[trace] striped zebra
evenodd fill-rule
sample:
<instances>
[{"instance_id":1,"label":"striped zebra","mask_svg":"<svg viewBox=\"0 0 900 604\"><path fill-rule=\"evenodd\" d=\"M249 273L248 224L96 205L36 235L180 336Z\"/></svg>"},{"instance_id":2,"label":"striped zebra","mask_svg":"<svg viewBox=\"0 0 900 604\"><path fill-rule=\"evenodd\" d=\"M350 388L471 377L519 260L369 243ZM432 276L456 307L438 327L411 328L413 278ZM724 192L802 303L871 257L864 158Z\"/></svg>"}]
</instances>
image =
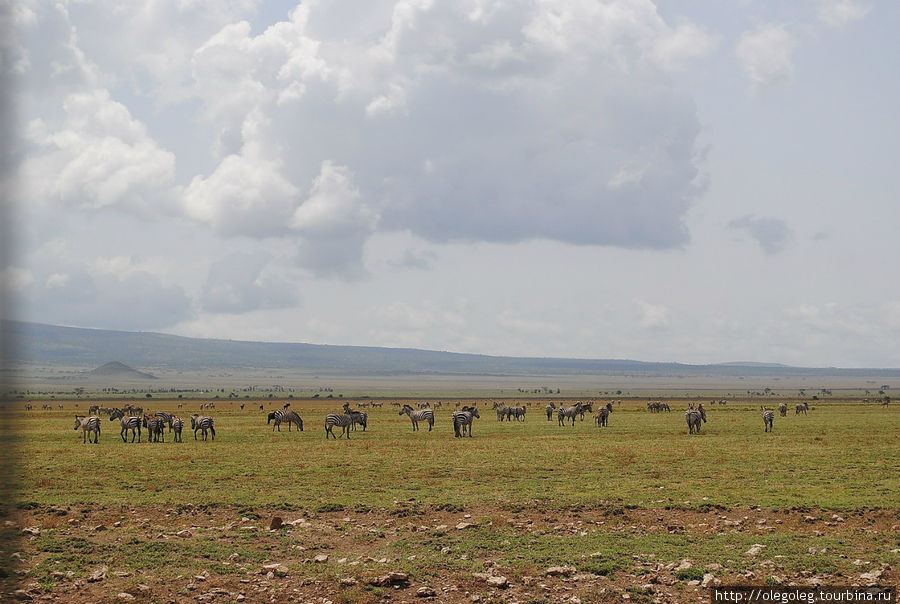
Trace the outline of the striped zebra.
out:
<instances>
[{"instance_id":1,"label":"striped zebra","mask_svg":"<svg viewBox=\"0 0 900 604\"><path fill-rule=\"evenodd\" d=\"M554 403L550 402L546 407L545 409L547 418L547 421L552 421L553 412L555 411L556 407Z\"/></svg>"},{"instance_id":2,"label":"striped zebra","mask_svg":"<svg viewBox=\"0 0 900 604\"><path fill-rule=\"evenodd\" d=\"M585 413L593 413L593 400L581 406L583 407L578 411L581 421L584 421Z\"/></svg>"},{"instance_id":3,"label":"striped zebra","mask_svg":"<svg viewBox=\"0 0 900 604\"><path fill-rule=\"evenodd\" d=\"M788 405L785 403L781 403L779 406L779 412L781 417L786 417L787 413Z\"/></svg>"},{"instance_id":4,"label":"striped zebra","mask_svg":"<svg viewBox=\"0 0 900 604\"><path fill-rule=\"evenodd\" d=\"M127 430L131 430L132 434L132 444L135 440L135 436L137 436L137 442L140 442L141 434L141 428L142 420L141 416L125 415L120 409L114 409L110 416L109 420L112 421L119 419L121 427L120 435L125 443L127 442L126 435Z\"/></svg>"},{"instance_id":5,"label":"striped zebra","mask_svg":"<svg viewBox=\"0 0 900 604\"><path fill-rule=\"evenodd\" d=\"M94 433L94 440L90 441L94 444L98 444L101 428L101 421L99 417L93 415L88 417L75 415L75 421L74 430L82 429L83 435L83 445L88 442L90 433Z\"/></svg>"},{"instance_id":6,"label":"striped zebra","mask_svg":"<svg viewBox=\"0 0 900 604\"><path fill-rule=\"evenodd\" d=\"M329 435L330 435L336 439L339 438L333 434L333 429L336 425L342 428L341 438L346 434L348 441L350 437L350 427L352 423L351 415L347 414L341 414L331 413L326 416L325 421L326 441Z\"/></svg>"},{"instance_id":7,"label":"striped zebra","mask_svg":"<svg viewBox=\"0 0 900 604\"><path fill-rule=\"evenodd\" d=\"M92 416L98 414L100 409L99 405L95 404L93 404L89 406L89 414L87 415Z\"/></svg>"},{"instance_id":8,"label":"striped zebra","mask_svg":"<svg viewBox=\"0 0 900 604\"><path fill-rule=\"evenodd\" d=\"M773 424L775 415L773 410L767 410L762 406L760 406L761 415L764 423L765 428L765 432L774 431L774 427Z\"/></svg>"},{"instance_id":9,"label":"striped zebra","mask_svg":"<svg viewBox=\"0 0 900 604\"><path fill-rule=\"evenodd\" d=\"M214 418L207 416L202 416L198 414L193 414L190 416L191 422L191 428L194 433L195 440L197 440L197 431L201 430L202 440L205 441L208 439L207 432L211 432L213 441L215 438Z\"/></svg>"},{"instance_id":10,"label":"striped zebra","mask_svg":"<svg viewBox=\"0 0 900 604\"><path fill-rule=\"evenodd\" d=\"M454 429L455 437L464 437L468 431L468 437L472 437L472 424L474 418L480 418L479 410L475 407L463 406L461 410L452 412L452 418Z\"/></svg>"},{"instance_id":11,"label":"striped zebra","mask_svg":"<svg viewBox=\"0 0 900 604\"><path fill-rule=\"evenodd\" d=\"M701 402L696 410L692 402L689 408L685 413L686 422L689 428L689 434L700 434L701 422L707 422L706 413Z\"/></svg>"},{"instance_id":12,"label":"striped zebra","mask_svg":"<svg viewBox=\"0 0 900 604\"><path fill-rule=\"evenodd\" d=\"M411 420L413 431L418 431L418 421L427 421L431 432L434 424L434 413L432 409L413 410L413 408L408 405L403 405L403 408L399 411L398 415L407 414Z\"/></svg>"},{"instance_id":13,"label":"striped zebra","mask_svg":"<svg viewBox=\"0 0 900 604\"><path fill-rule=\"evenodd\" d=\"M160 418L163 420L164 424L168 425L170 433L172 430L172 422L175 415L167 412L159 411L155 413L155 416Z\"/></svg>"},{"instance_id":14,"label":"striped zebra","mask_svg":"<svg viewBox=\"0 0 900 604\"><path fill-rule=\"evenodd\" d=\"M517 405L509 408L509 412L510 416L516 419L516 421L520 421L524 422L527 408L525 406Z\"/></svg>"},{"instance_id":15,"label":"striped zebra","mask_svg":"<svg viewBox=\"0 0 900 604\"><path fill-rule=\"evenodd\" d=\"M350 409L349 404L344 402L343 408L344 414L349 415L351 419L351 429L356 432L358 424L363 427L363 431L366 431L368 415L366 412Z\"/></svg>"},{"instance_id":16,"label":"striped zebra","mask_svg":"<svg viewBox=\"0 0 900 604\"><path fill-rule=\"evenodd\" d=\"M795 415L798 415L802 413L806 415L809 408L809 406L808 402L804 402L804 403L797 404L795 408Z\"/></svg>"},{"instance_id":17,"label":"striped zebra","mask_svg":"<svg viewBox=\"0 0 900 604\"><path fill-rule=\"evenodd\" d=\"M581 411L583 404L580 400L572 406L565 407L561 406L557 411L558 423L559 426L565 426L565 418L571 419L571 424L574 428L575 422L575 418Z\"/></svg>"},{"instance_id":18,"label":"striped zebra","mask_svg":"<svg viewBox=\"0 0 900 604\"><path fill-rule=\"evenodd\" d=\"M280 423L287 423L290 433L293 423L297 425L299 431L303 431L303 422L299 415L294 410L276 410L268 414L267 420L267 424L274 422L272 430L275 431L276 427L280 433Z\"/></svg>"},{"instance_id":19,"label":"striped zebra","mask_svg":"<svg viewBox=\"0 0 900 604\"><path fill-rule=\"evenodd\" d=\"M155 416L149 417L144 414L142 421L142 426L148 430L148 442L164 442L164 432L165 422L163 418Z\"/></svg>"},{"instance_id":20,"label":"striped zebra","mask_svg":"<svg viewBox=\"0 0 900 604\"><path fill-rule=\"evenodd\" d=\"M184 422L181 418L177 416L173 416L171 426L171 430L174 431L173 442L183 442L182 433Z\"/></svg>"},{"instance_id":21,"label":"striped zebra","mask_svg":"<svg viewBox=\"0 0 900 604\"><path fill-rule=\"evenodd\" d=\"M608 419L609 415L613 410L611 403L607 403L607 405L600 407L595 415L595 421L598 426L603 427L608 427Z\"/></svg>"}]
</instances>

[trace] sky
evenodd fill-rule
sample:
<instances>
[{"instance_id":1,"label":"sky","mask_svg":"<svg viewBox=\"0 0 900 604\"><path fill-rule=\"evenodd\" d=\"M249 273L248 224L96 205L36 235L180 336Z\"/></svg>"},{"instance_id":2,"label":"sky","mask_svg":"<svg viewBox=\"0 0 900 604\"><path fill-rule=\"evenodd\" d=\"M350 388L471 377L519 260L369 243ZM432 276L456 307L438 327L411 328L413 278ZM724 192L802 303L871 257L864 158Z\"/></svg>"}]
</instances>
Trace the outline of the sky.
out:
<instances>
[{"instance_id":1,"label":"sky","mask_svg":"<svg viewBox=\"0 0 900 604\"><path fill-rule=\"evenodd\" d=\"M900 367L900 168L900 3L869 0L595 0L411 0L333 1L183 0L122 3L117 0L23 1L0 3L4 125L1 277L3 317L51 324L227 339L419 348L510 356L611 358L698 363L757 361L805 366Z\"/></svg>"}]
</instances>

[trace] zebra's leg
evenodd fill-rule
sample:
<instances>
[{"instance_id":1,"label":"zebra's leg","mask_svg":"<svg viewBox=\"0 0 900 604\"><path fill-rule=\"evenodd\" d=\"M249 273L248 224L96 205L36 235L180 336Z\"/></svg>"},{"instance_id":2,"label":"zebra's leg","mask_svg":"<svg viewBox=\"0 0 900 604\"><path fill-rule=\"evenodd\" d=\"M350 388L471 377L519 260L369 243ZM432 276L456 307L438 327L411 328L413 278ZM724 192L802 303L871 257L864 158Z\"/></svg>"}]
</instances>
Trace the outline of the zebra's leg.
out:
<instances>
[{"instance_id":1,"label":"zebra's leg","mask_svg":"<svg viewBox=\"0 0 900 604\"><path fill-rule=\"evenodd\" d=\"M214 426L210 425L209 429L210 429L212 436L212 440L215 440L215 434L216 434Z\"/></svg>"}]
</instances>

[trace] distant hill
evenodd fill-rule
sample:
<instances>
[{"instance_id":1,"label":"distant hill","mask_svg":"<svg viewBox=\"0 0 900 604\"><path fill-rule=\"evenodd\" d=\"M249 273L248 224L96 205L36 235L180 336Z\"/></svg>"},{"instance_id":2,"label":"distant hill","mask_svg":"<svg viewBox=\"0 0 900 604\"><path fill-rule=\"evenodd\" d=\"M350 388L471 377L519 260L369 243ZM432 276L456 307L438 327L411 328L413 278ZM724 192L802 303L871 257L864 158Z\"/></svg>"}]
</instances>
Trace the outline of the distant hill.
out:
<instances>
[{"instance_id":1,"label":"distant hill","mask_svg":"<svg viewBox=\"0 0 900 604\"><path fill-rule=\"evenodd\" d=\"M154 380L159 378L154 375L136 370L118 361L109 362L88 372L89 376L106 377L110 377L126 379L139 379Z\"/></svg>"},{"instance_id":2,"label":"distant hill","mask_svg":"<svg viewBox=\"0 0 900 604\"><path fill-rule=\"evenodd\" d=\"M867 376L900 377L900 369L860 369L804 368L762 363L692 365L679 363L658 363L616 359L584 359L505 357L411 349L321 345L297 343L270 343L188 338L164 334L73 328L14 321L0 321L0 336L14 345L0 350L0 361L4 366L29 365L89 370L105 363L110 359L120 359L120 363L158 372L208 370L281 369L320 375L548 375L697 376Z\"/></svg>"}]
</instances>

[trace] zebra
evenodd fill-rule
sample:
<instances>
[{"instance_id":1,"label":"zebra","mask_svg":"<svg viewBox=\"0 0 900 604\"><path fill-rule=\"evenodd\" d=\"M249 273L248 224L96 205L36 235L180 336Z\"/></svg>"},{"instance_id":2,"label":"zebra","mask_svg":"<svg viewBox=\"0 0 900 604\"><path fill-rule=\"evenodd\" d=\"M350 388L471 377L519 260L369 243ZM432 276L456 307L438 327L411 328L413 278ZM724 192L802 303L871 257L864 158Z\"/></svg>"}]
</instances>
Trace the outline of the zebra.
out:
<instances>
[{"instance_id":1,"label":"zebra","mask_svg":"<svg viewBox=\"0 0 900 604\"><path fill-rule=\"evenodd\" d=\"M169 425L169 431L172 432L172 422L175 415L167 412L160 411L155 413L155 416L161 418L165 424Z\"/></svg>"},{"instance_id":2,"label":"zebra","mask_svg":"<svg viewBox=\"0 0 900 604\"><path fill-rule=\"evenodd\" d=\"M553 413L556 408L555 404L551 401L546 407L545 409L547 418L547 421L552 421L552 419Z\"/></svg>"},{"instance_id":3,"label":"zebra","mask_svg":"<svg viewBox=\"0 0 900 604\"><path fill-rule=\"evenodd\" d=\"M477 407L463 406L460 411L454 411L452 415L455 437L464 437L468 431L468 437L472 437L472 428L473 418L481 418Z\"/></svg>"},{"instance_id":4,"label":"zebra","mask_svg":"<svg viewBox=\"0 0 900 604\"><path fill-rule=\"evenodd\" d=\"M131 429L132 435L132 444L135 440L135 436L137 436L137 442L140 442L141 434L141 416L136 416L132 415L126 416L120 409L114 409L110 416L109 420L113 421L119 418L121 427L120 435L125 443L126 441L126 432Z\"/></svg>"},{"instance_id":5,"label":"zebra","mask_svg":"<svg viewBox=\"0 0 900 604\"><path fill-rule=\"evenodd\" d=\"M516 421L520 421L524 422L527 408L525 406L517 405L509 408L509 416L514 417Z\"/></svg>"},{"instance_id":6,"label":"zebra","mask_svg":"<svg viewBox=\"0 0 900 604\"><path fill-rule=\"evenodd\" d=\"M787 413L788 406L786 403L781 403L779 406L780 417L786 417Z\"/></svg>"},{"instance_id":7,"label":"zebra","mask_svg":"<svg viewBox=\"0 0 900 604\"><path fill-rule=\"evenodd\" d=\"M774 417L774 411L767 410L762 406L760 406L760 409L765 428L765 432L774 431L774 425L773 427Z\"/></svg>"},{"instance_id":8,"label":"zebra","mask_svg":"<svg viewBox=\"0 0 900 604\"><path fill-rule=\"evenodd\" d=\"M98 404L93 404L89 406L89 416L92 416L98 413L100 408Z\"/></svg>"},{"instance_id":9,"label":"zebra","mask_svg":"<svg viewBox=\"0 0 900 604\"><path fill-rule=\"evenodd\" d=\"M368 416L366 412L355 410L351 410L348 403L344 403L343 408L344 414L349 415L351 419L351 430L356 431L356 425L362 425L364 431L366 432Z\"/></svg>"},{"instance_id":10,"label":"zebra","mask_svg":"<svg viewBox=\"0 0 900 604\"><path fill-rule=\"evenodd\" d=\"M583 404L579 411L578 411L581 421L584 421L585 413L593 413L593 401Z\"/></svg>"},{"instance_id":11,"label":"zebra","mask_svg":"<svg viewBox=\"0 0 900 604\"><path fill-rule=\"evenodd\" d=\"M429 431L432 431L434 423L434 412L430 409L414 410L408 405L403 405L403 408L399 411L398 415L407 414L411 420L413 431L418 431L418 421L427 421L429 426Z\"/></svg>"},{"instance_id":12,"label":"zebra","mask_svg":"<svg viewBox=\"0 0 900 604\"><path fill-rule=\"evenodd\" d=\"M89 435L91 433L95 434L92 444L98 444L101 428L101 421L99 417L93 415L88 417L76 415L75 416L75 421L74 430L82 429L83 433L83 444L88 443Z\"/></svg>"},{"instance_id":13,"label":"zebra","mask_svg":"<svg viewBox=\"0 0 900 604\"><path fill-rule=\"evenodd\" d=\"M795 408L795 415L800 415L798 414L802 413L806 415L809 408L809 406L808 402L804 402L804 403L797 404Z\"/></svg>"},{"instance_id":14,"label":"zebra","mask_svg":"<svg viewBox=\"0 0 900 604\"><path fill-rule=\"evenodd\" d=\"M608 419L609 415L613 410L611 403L607 403L607 405L599 408L597 413L595 415L595 421L599 427L604 427L608 426Z\"/></svg>"},{"instance_id":15,"label":"zebra","mask_svg":"<svg viewBox=\"0 0 900 604\"><path fill-rule=\"evenodd\" d=\"M567 418L571 419L573 428L575 424L575 416L580 413L583 404L580 400L572 406L566 407L560 407L557 412L558 422L558 426L564 426L566 417Z\"/></svg>"},{"instance_id":16,"label":"zebra","mask_svg":"<svg viewBox=\"0 0 900 604\"><path fill-rule=\"evenodd\" d=\"M150 417L143 415L142 424L148 431L148 442L164 442L164 431L165 421L163 418L155 416Z\"/></svg>"},{"instance_id":17,"label":"zebra","mask_svg":"<svg viewBox=\"0 0 900 604\"><path fill-rule=\"evenodd\" d=\"M325 421L326 441L329 435L337 439L338 437L334 435L333 430L334 426L340 426L342 430L341 438L346 434L348 441L350 437L350 427L352 423L352 417L348 414L341 414L331 413L326 416Z\"/></svg>"},{"instance_id":18,"label":"zebra","mask_svg":"<svg viewBox=\"0 0 900 604\"><path fill-rule=\"evenodd\" d=\"M705 411L702 404L699 404L698 408L695 410L692 402L689 408L685 413L686 422L689 428L689 434L700 434L701 422L707 422Z\"/></svg>"},{"instance_id":19,"label":"zebra","mask_svg":"<svg viewBox=\"0 0 900 604\"><path fill-rule=\"evenodd\" d=\"M272 430L275 431L276 427L280 432L280 424L284 422L287 423L290 433L293 423L297 425L299 431L303 431L303 422L299 415L292 410L285 411L283 410L276 410L268 414L267 420L267 424L272 422L274 419L274 424Z\"/></svg>"},{"instance_id":20,"label":"zebra","mask_svg":"<svg viewBox=\"0 0 900 604\"><path fill-rule=\"evenodd\" d=\"M173 416L170 429L174 431L173 442L183 442L182 437L182 433L184 422L181 418L177 416Z\"/></svg>"},{"instance_id":21,"label":"zebra","mask_svg":"<svg viewBox=\"0 0 900 604\"><path fill-rule=\"evenodd\" d=\"M197 440L197 431L200 429L203 441L207 441L207 431L211 431L213 441L215 438L214 418L207 416L202 416L198 414L191 414L191 427L194 433L195 440Z\"/></svg>"}]
</instances>

